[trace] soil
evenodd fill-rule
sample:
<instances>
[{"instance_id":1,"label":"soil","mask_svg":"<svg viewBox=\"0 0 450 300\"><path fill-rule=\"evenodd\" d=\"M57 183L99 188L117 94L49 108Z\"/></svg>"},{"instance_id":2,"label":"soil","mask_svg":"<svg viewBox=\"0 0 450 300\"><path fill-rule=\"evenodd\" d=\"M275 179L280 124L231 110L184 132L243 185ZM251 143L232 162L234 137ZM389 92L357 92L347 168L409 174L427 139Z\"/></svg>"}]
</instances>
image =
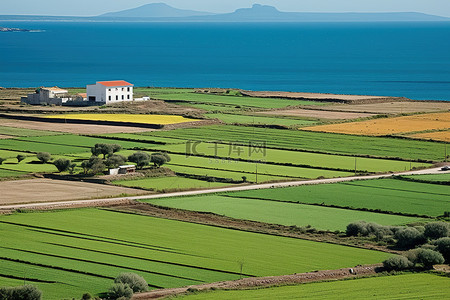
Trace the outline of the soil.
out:
<instances>
[{"instance_id":1,"label":"soil","mask_svg":"<svg viewBox=\"0 0 450 300\"><path fill-rule=\"evenodd\" d=\"M327 106L327 110L330 110L348 112L371 113L378 114L398 114L407 113L428 112L443 111L450 110L450 102L418 101L410 101L406 102L399 102L377 103L368 104L346 105L340 105L342 104Z\"/></svg>"},{"instance_id":2,"label":"soil","mask_svg":"<svg viewBox=\"0 0 450 300\"><path fill-rule=\"evenodd\" d=\"M276 110L268 111L264 112L260 112L257 114L269 115L288 116L301 117L305 117L321 119L343 120L364 118L369 117L375 116L375 114L364 113L360 112L344 112L323 110L305 109L298 108L300 109Z\"/></svg>"},{"instance_id":3,"label":"soil","mask_svg":"<svg viewBox=\"0 0 450 300\"><path fill-rule=\"evenodd\" d=\"M76 200L118 196L123 194L132 195L148 194L148 191L136 189L105 185L85 182L45 179L25 179L27 180L4 181L0 181L0 205L29 203L31 202L36 203L56 201Z\"/></svg>"},{"instance_id":4,"label":"soil","mask_svg":"<svg viewBox=\"0 0 450 300\"><path fill-rule=\"evenodd\" d=\"M236 290L248 289L262 287L299 284L311 282L338 280L348 278L356 278L374 275L382 270L382 264L375 264L373 265L358 266L351 268L346 268L335 270L327 270L296 274L279 276L260 277L250 278L244 278L239 280L218 282L199 285L194 285L180 288L162 289L133 295L132 299L155 299L187 293L192 290L204 291L217 289Z\"/></svg>"},{"instance_id":5,"label":"soil","mask_svg":"<svg viewBox=\"0 0 450 300\"><path fill-rule=\"evenodd\" d=\"M306 100L319 101L332 102L355 103L366 103L396 101L405 101L407 98L391 97L379 96L357 95L343 95L333 94L311 93L296 93L292 92L252 91L241 91L242 95L247 96L253 97L268 98L282 98L291 99Z\"/></svg>"}]
</instances>

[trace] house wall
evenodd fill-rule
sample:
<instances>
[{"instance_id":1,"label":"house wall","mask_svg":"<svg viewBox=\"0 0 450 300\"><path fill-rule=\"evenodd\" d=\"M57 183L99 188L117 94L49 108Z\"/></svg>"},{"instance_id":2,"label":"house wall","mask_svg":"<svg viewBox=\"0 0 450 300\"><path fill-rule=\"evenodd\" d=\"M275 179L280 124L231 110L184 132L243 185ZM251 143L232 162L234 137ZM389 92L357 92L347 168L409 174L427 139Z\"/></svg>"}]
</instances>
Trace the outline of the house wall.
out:
<instances>
[{"instance_id":1,"label":"house wall","mask_svg":"<svg viewBox=\"0 0 450 300\"><path fill-rule=\"evenodd\" d=\"M132 85L127 87L105 87L106 103L113 103L125 101L133 101L133 89Z\"/></svg>"}]
</instances>

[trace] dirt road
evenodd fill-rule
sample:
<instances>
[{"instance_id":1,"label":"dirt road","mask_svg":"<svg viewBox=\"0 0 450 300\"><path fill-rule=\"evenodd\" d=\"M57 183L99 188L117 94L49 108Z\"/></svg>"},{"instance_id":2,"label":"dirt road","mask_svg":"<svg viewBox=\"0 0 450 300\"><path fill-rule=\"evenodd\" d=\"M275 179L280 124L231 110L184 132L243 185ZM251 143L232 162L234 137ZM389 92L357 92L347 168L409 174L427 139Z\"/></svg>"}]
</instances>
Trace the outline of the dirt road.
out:
<instances>
[{"instance_id":1,"label":"dirt road","mask_svg":"<svg viewBox=\"0 0 450 300\"><path fill-rule=\"evenodd\" d=\"M63 201L40 203L21 204L13 205L4 205L0 206L0 210L29 209L39 209L53 207L63 208L68 207L79 207L84 205L88 206L99 205L97 206L108 205L108 203L117 203L122 201L137 200L152 199L172 197L183 196L187 196L225 192L243 191L248 190L262 189L308 185L334 183L356 180L365 180L389 177L395 175L406 175L429 174L440 174L445 173L439 169L441 168L434 168L430 169L426 169L406 172L383 174L366 176L355 176L339 178L325 179L320 179L305 181L297 181L249 185L202 190L180 192L161 194L152 194L128 197L93 199L89 200Z\"/></svg>"}]
</instances>

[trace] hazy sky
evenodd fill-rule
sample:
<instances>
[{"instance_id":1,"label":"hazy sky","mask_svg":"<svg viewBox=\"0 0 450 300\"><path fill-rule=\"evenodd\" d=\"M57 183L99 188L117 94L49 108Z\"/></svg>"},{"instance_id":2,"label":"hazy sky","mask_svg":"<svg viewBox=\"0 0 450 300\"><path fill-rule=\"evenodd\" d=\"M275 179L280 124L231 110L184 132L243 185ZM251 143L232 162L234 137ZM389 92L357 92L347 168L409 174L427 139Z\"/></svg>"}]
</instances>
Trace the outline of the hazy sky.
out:
<instances>
[{"instance_id":1,"label":"hazy sky","mask_svg":"<svg viewBox=\"0 0 450 300\"><path fill-rule=\"evenodd\" d=\"M184 0L161 0L157 1L147 0L32 0L0 0L0 14L20 14L55 15L91 16L113 11L121 10L135 7L149 3L153 3L164 2L170 5L178 8L207 11L220 13L225 12L231 12L238 8L245 7L249 7L255 3L265 4L274 6L283 11L312 12L396 12L400 11L407 12L420 12L450 17L450 0L192 0L188 1Z\"/></svg>"}]
</instances>

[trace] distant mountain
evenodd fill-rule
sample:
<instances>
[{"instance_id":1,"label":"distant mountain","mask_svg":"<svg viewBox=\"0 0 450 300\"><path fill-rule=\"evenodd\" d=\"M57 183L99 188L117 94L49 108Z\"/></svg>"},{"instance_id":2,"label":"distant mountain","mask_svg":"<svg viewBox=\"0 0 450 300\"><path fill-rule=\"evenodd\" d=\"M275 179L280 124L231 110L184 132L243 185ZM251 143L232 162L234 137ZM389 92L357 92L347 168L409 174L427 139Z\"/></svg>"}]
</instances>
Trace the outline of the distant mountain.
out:
<instances>
[{"instance_id":1,"label":"distant mountain","mask_svg":"<svg viewBox=\"0 0 450 300\"><path fill-rule=\"evenodd\" d=\"M0 15L0 20L33 21L73 21L77 22L90 21L103 21L107 22L112 21L137 22L401 22L450 21L450 18L413 12L385 13L316 13L282 12L272 6L256 4L249 8L245 8L237 9L235 12L223 14L212 14L214 13L177 9L163 3L154 3L123 11L107 13L99 16L91 17L72 17L50 16L14 16Z\"/></svg>"},{"instance_id":2,"label":"distant mountain","mask_svg":"<svg viewBox=\"0 0 450 300\"><path fill-rule=\"evenodd\" d=\"M213 15L213 13L196 11L178 9L170 6L164 3L153 3L145 5L135 8L116 12L112 12L100 15L99 17L116 18L176 18L183 17L200 16Z\"/></svg>"}]
</instances>

